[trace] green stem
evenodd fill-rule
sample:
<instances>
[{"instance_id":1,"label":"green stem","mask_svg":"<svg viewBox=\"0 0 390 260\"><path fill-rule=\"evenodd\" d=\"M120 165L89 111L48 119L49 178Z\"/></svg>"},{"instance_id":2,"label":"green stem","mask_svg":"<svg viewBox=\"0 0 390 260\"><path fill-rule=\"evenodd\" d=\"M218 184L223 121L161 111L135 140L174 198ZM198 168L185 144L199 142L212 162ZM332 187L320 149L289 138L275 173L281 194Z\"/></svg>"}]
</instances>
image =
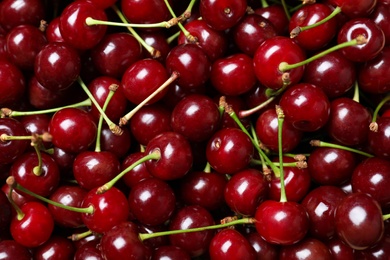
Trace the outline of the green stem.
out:
<instances>
[{"instance_id":1,"label":"green stem","mask_svg":"<svg viewBox=\"0 0 390 260\"><path fill-rule=\"evenodd\" d=\"M244 118L249 116L257 112L271 103L276 97L276 95L269 98L265 101L257 106L247 110L241 111L240 110L238 114L240 118Z\"/></svg>"},{"instance_id":2,"label":"green stem","mask_svg":"<svg viewBox=\"0 0 390 260\"><path fill-rule=\"evenodd\" d=\"M269 168L268 168L263 156L259 152L260 163L258 164L262 166L262 171L263 173L267 173L269 172ZM253 124L250 124L251 134L255 143L259 144L259 141L254 127Z\"/></svg>"},{"instance_id":3,"label":"green stem","mask_svg":"<svg viewBox=\"0 0 390 260\"><path fill-rule=\"evenodd\" d=\"M281 3L282 5L287 18L288 18L289 21L291 18L290 12L289 12L287 4L286 5L285 0L281 0Z\"/></svg>"},{"instance_id":4,"label":"green stem","mask_svg":"<svg viewBox=\"0 0 390 260\"><path fill-rule=\"evenodd\" d=\"M90 26L99 25L113 26L124 27L143 28L169 28L172 26L169 22L165 21L157 23L147 24L137 24L127 23L113 22L109 21L97 20L91 17L87 17L85 21L86 25Z\"/></svg>"},{"instance_id":5,"label":"green stem","mask_svg":"<svg viewBox=\"0 0 390 260\"><path fill-rule=\"evenodd\" d=\"M42 157L41 152L39 148L37 143L34 142L33 145L35 151L37 155L38 163L38 165L33 168L33 174L36 176L41 176L42 172Z\"/></svg>"},{"instance_id":6,"label":"green stem","mask_svg":"<svg viewBox=\"0 0 390 260\"><path fill-rule=\"evenodd\" d=\"M194 228L179 230L171 230L159 232L151 233L143 233L139 234L141 241L152 238L157 237L169 235L180 234L194 232L198 232L217 229L224 228L240 224L252 224L256 221L252 218L244 218L240 219L234 220L233 221L221 224L214 225L202 227Z\"/></svg>"},{"instance_id":7,"label":"green stem","mask_svg":"<svg viewBox=\"0 0 390 260\"><path fill-rule=\"evenodd\" d=\"M262 8L266 8L270 6L269 5L266 0L261 0L261 4Z\"/></svg>"},{"instance_id":8,"label":"green stem","mask_svg":"<svg viewBox=\"0 0 390 260\"><path fill-rule=\"evenodd\" d=\"M374 156L368 153L352 148L345 146L340 145L326 142L318 140L314 140L310 141L310 143L312 146L319 147L326 147L339 149L349 151L358 154L368 157L374 157Z\"/></svg>"},{"instance_id":9,"label":"green stem","mask_svg":"<svg viewBox=\"0 0 390 260\"><path fill-rule=\"evenodd\" d=\"M284 178L283 159L283 148L282 137L282 133L284 118L284 114L282 110L278 105L276 109L278 121L278 145L279 159L280 167L279 165L280 173L280 182L281 188L280 202L287 202L287 200L285 188Z\"/></svg>"},{"instance_id":10,"label":"green stem","mask_svg":"<svg viewBox=\"0 0 390 260\"><path fill-rule=\"evenodd\" d=\"M387 214L382 216L384 222L385 221L387 220L390 219L390 214Z\"/></svg>"},{"instance_id":11,"label":"green stem","mask_svg":"<svg viewBox=\"0 0 390 260\"><path fill-rule=\"evenodd\" d=\"M87 230L87 231L80 233L71 235L69 238L73 241L78 241L93 234L94 233L90 230Z\"/></svg>"},{"instance_id":12,"label":"green stem","mask_svg":"<svg viewBox=\"0 0 390 260\"><path fill-rule=\"evenodd\" d=\"M203 171L203 172L207 173L211 173L211 165L207 162L205 167Z\"/></svg>"},{"instance_id":13,"label":"green stem","mask_svg":"<svg viewBox=\"0 0 390 260\"><path fill-rule=\"evenodd\" d=\"M354 91L353 100L358 103L360 102L359 93L359 88L358 83L359 82L355 81L354 86Z\"/></svg>"},{"instance_id":14,"label":"green stem","mask_svg":"<svg viewBox=\"0 0 390 260\"><path fill-rule=\"evenodd\" d=\"M298 162L290 162L286 163L283 163L283 167L299 167L298 164ZM263 163L263 161L261 160L252 159L250 163L254 165L262 165ZM281 163L279 162L272 162L275 166L280 167Z\"/></svg>"},{"instance_id":15,"label":"green stem","mask_svg":"<svg viewBox=\"0 0 390 260\"><path fill-rule=\"evenodd\" d=\"M376 107L372 117L372 121L371 121L372 123L376 122L380 109L384 106L384 104L388 102L389 100L390 102L390 94L387 94Z\"/></svg>"},{"instance_id":16,"label":"green stem","mask_svg":"<svg viewBox=\"0 0 390 260\"><path fill-rule=\"evenodd\" d=\"M6 181L9 186L9 191L7 196L8 200L13 208L15 209L17 216L17 218L19 221L22 220L25 215L23 211L21 209L15 202L12 197L13 191L15 184L15 182L14 177L9 177Z\"/></svg>"},{"instance_id":17,"label":"green stem","mask_svg":"<svg viewBox=\"0 0 390 260\"><path fill-rule=\"evenodd\" d=\"M175 33L174 34L167 38L167 42L168 44L172 44L172 42L176 40L179 36L180 35L180 31L179 31Z\"/></svg>"}]
</instances>

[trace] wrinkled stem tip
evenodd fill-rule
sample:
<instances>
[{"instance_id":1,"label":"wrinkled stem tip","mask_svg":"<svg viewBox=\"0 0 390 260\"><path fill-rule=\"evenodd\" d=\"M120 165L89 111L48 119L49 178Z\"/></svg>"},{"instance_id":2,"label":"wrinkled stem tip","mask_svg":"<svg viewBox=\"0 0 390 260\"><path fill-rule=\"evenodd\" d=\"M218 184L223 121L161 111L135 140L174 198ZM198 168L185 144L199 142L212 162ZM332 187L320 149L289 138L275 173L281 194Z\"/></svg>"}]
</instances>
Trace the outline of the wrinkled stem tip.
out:
<instances>
[{"instance_id":1,"label":"wrinkled stem tip","mask_svg":"<svg viewBox=\"0 0 390 260\"><path fill-rule=\"evenodd\" d=\"M319 140L311 140L310 143L311 146L315 146L316 147L320 146L321 141Z\"/></svg>"},{"instance_id":2,"label":"wrinkled stem tip","mask_svg":"<svg viewBox=\"0 0 390 260\"><path fill-rule=\"evenodd\" d=\"M378 130L378 124L375 122L371 122L369 126L370 131L377 132Z\"/></svg>"}]
</instances>

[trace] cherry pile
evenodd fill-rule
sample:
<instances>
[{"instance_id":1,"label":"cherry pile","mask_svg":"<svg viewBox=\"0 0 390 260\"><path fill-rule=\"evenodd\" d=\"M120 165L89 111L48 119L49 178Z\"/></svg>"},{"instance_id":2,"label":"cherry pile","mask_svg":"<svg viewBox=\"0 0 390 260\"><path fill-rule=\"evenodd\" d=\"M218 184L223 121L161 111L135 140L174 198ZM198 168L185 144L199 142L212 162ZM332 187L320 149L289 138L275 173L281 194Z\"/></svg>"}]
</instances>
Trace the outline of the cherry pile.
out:
<instances>
[{"instance_id":1,"label":"cherry pile","mask_svg":"<svg viewBox=\"0 0 390 260\"><path fill-rule=\"evenodd\" d=\"M75 0L2 0L0 4L0 167L0 259L253 259L388 259L390 255L390 74L390 0L261 1L257 0Z\"/></svg>"}]
</instances>

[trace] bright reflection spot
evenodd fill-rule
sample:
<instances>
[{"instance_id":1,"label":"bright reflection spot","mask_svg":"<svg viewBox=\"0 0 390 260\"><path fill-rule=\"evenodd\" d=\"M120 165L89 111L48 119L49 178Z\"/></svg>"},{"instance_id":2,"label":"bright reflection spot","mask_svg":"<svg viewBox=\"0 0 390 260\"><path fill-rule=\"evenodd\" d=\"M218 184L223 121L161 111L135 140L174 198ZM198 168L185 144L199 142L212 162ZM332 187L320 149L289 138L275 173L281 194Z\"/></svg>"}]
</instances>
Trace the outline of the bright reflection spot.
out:
<instances>
[{"instance_id":1,"label":"bright reflection spot","mask_svg":"<svg viewBox=\"0 0 390 260\"><path fill-rule=\"evenodd\" d=\"M244 192L245 192L245 189L246 191L249 185L250 184L246 181L244 182L242 182L239 186L237 190L241 196Z\"/></svg>"},{"instance_id":2,"label":"bright reflection spot","mask_svg":"<svg viewBox=\"0 0 390 260\"><path fill-rule=\"evenodd\" d=\"M280 212L275 215L275 220L280 221L287 217L287 213L286 215L284 212Z\"/></svg>"},{"instance_id":3,"label":"bright reflection spot","mask_svg":"<svg viewBox=\"0 0 390 260\"><path fill-rule=\"evenodd\" d=\"M48 61L51 63L49 64L54 64L60 60L60 55L59 57L58 53L55 53L55 52L51 54L50 55L48 59Z\"/></svg>"},{"instance_id":4,"label":"bright reflection spot","mask_svg":"<svg viewBox=\"0 0 390 260\"><path fill-rule=\"evenodd\" d=\"M151 193L149 191L145 191L138 197L144 202L146 201L152 197Z\"/></svg>"},{"instance_id":5,"label":"bright reflection spot","mask_svg":"<svg viewBox=\"0 0 390 260\"><path fill-rule=\"evenodd\" d=\"M206 42L207 40L210 36L210 32L209 34L206 30L202 30L201 35L202 37L201 38L205 40Z\"/></svg>"},{"instance_id":6,"label":"bright reflection spot","mask_svg":"<svg viewBox=\"0 0 390 260\"><path fill-rule=\"evenodd\" d=\"M193 116L194 115L199 111L199 107L197 105L193 105L191 106L187 109L185 114L189 116Z\"/></svg>"},{"instance_id":7,"label":"bright reflection spot","mask_svg":"<svg viewBox=\"0 0 390 260\"><path fill-rule=\"evenodd\" d=\"M108 207L108 203L104 200L101 200L99 203L99 207L97 208L104 209Z\"/></svg>"},{"instance_id":8,"label":"bright reflection spot","mask_svg":"<svg viewBox=\"0 0 390 260\"><path fill-rule=\"evenodd\" d=\"M95 166L99 164L99 161L95 159L91 159L93 160L88 161L87 166L90 170L91 169L95 167Z\"/></svg>"},{"instance_id":9,"label":"bright reflection spot","mask_svg":"<svg viewBox=\"0 0 390 260\"><path fill-rule=\"evenodd\" d=\"M337 157L337 154L333 152L326 154L326 157L325 155L324 160L328 163L330 163L336 161Z\"/></svg>"},{"instance_id":10,"label":"bright reflection spot","mask_svg":"<svg viewBox=\"0 0 390 260\"><path fill-rule=\"evenodd\" d=\"M235 70L237 67L238 66L234 64L230 64L224 67L223 68L223 72L224 74L228 74Z\"/></svg>"},{"instance_id":11,"label":"bright reflection spot","mask_svg":"<svg viewBox=\"0 0 390 260\"><path fill-rule=\"evenodd\" d=\"M113 242L114 246L116 249L120 249L124 247L126 243L126 241L121 237L116 238Z\"/></svg>"},{"instance_id":12,"label":"bright reflection spot","mask_svg":"<svg viewBox=\"0 0 390 260\"><path fill-rule=\"evenodd\" d=\"M340 119L344 119L348 114L348 109L344 108L340 110L338 114L338 116Z\"/></svg>"},{"instance_id":13,"label":"bright reflection spot","mask_svg":"<svg viewBox=\"0 0 390 260\"><path fill-rule=\"evenodd\" d=\"M182 225L182 229L189 229L193 223L192 219L190 218L186 218L182 224L181 227Z\"/></svg>"},{"instance_id":14,"label":"bright reflection spot","mask_svg":"<svg viewBox=\"0 0 390 260\"><path fill-rule=\"evenodd\" d=\"M304 249L302 250L297 252L296 255L298 259L308 259L310 257L311 253L312 252L308 249Z\"/></svg>"},{"instance_id":15,"label":"bright reflection spot","mask_svg":"<svg viewBox=\"0 0 390 260\"><path fill-rule=\"evenodd\" d=\"M75 125L74 121L70 119L65 119L67 120L63 120L60 124L60 127L63 129L68 130L70 128L74 127Z\"/></svg>"},{"instance_id":16,"label":"bright reflection spot","mask_svg":"<svg viewBox=\"0 0 390 260\"><path fill-rule=\"evenodd\" d=\"M206 182L202 180L200 181L195 185L195 189L197 190L201 190L202 189L206 186Z\"/></svg>"},{"instance_id":17,"label":"bright reflection spot","mask_svg":"<svg viewBox=\"0 0 390 260\"><path fill-rule=\"evenodd\" d=\"M317 206L314 211L317 216L321 216L330 208L327 205L322 202L320 202Z\"/></svg>"},{"instance_id":18,"label":"bright reflection spot","mask_svg":"<svg viewBox=\"0 0 390 260\"><path fill-rule=\"evenodd\" d=\"M300 106L306 102L308 101L306 97L302 95L300 95L295 101L294 103L299 106Z\"/></svg>"},{"instance_id":19,"label":"bright reflection spot","mask_svg":"<svg viewBox=\"0 0 390 260\"><path fill-rule=\"evenodd\" d=\"M43 255L43 259L48 259L52 258L55 254L55 252L54 248L50 248L49 250L44 252Z\"/></svg>"},{"instance_id":20,"label":"bright reflection spot","mask_svg":"<svg viewBox=\"0 0 390 260\"><path fill-rule=\"evenodd\" d=\"M150 114L146 114L142 116L141 121L146 124L149 124L154 121L154 116Z\"/></svg>"},{"instance_id":21,"label":"bright reflection spot","mask_svg":"<svg viewBox=\"0 0 390 260\"><path fill-rule=\"evenodd\" d=\"M174 149L171 144L169 144L165 147L167 148L164 150L164 156L168 158L170 158L172 156Z\"/></svg>"},{"instance_id":22,"label":"bright reflection spot","mask_svg":"<svg viewBox=\"0 0 390 260\"><path fill-rule=\"evenodd\" d=\"M25 222L24 220L21 226L22 229L26 229L27 227L31 225L31 218L28 218Z\"/></svg>"},{"instance_id":23,"label":"bright reflection spot","mask_svg":"<svg viewBox=\"0 0 390 260\"><path fill-rule=\"evenodd\" d=\"M276 117L275 119L273 119L270 123L271 128L276 129L278 128L278 121Z\"/></svg>"},{"instance_id":24,"label":"bright reflection spot","mask_svg":"<svg viewBox=\"0 0 390 260\"><path fill-rule=\"evenodd\" d=\"M324 72L332 68L332 63L328 62L329 61L325 61L321 63L319 67L318 65L317 71L322 72Z\"/></svg>"},{"instance_id":25,"label":"bright reflection spot","mask_svg":"<svg viewBox=\"0 0 390 260\"><path fill-rule=\"evenodd\" d=\"M16 44L20 44L21 41L22 43L23 37L24 39L23 34L19 33L21 34L17 34L13 39L13 42Z\"/></svg>"},{"instance_id":26,"label":"bright reflection spot","mask_svg":"<svg viewBox=\"0 0 390 260\"><path fill-rule=\"evenodd\" d=\"M359 206L356 206L351 210L349 214L349 218L352 222L354 225L358 226L366 220L367 214L363 208Z\"/></svg>"},{"instance_id":27,"label":"bright reflection spot","mask_svg":"<svg viewBox=\"0 0 390 260\"><path fill-rule=\"evenodd\" d=\"M388 139L390 136L390 127L387 127L384 132L384 134Z\"/></svg>"},{"instance_id":28,"label":"bright reflection spot","mask_svg":"<svg viewBox=\"0 0 390 260\"><path fill-rule=\"evenodd\" d=\"M276 52L279 51L280 47L278 46L274 46L270 48L265 54L265 58L267 58L267 59L271 56Z\"/></svg>"},{"instance_id":29,"label":"bright reflection spot","mask_svg":"<svg viewBox=\"0 0 390 260\"><path fill-rule=\"evenodd\" d=\"M247 24L244 29L245 32L249 34L252 34L256 32L256 28L253 26L249 24Z\"/></svg>"},{"instance_id":30,"label":"bright reflection spot","mask_svg":"<svg viewBox=\"0 0 390 260\"><path fill-rule=\"evenodd\" d=\"M116 46L114 45L116 44L110 43L109 43L103 51L103 53L107 55L108 54L114 50Z\"/></svg>"},{"instance_id":31,"label":"bright reflection spot","mask_svg":"<svg viewBox=\"0 0 390 260\"><path fill-rule=\"evenodd\" d=\"M13 2L10 7L15 10L18 11L18 10L23 8L26 4L25 1L13 1Z\"/></svg>"},{"instance_id":32,"label":"bright reflection spot","mask_svg":"<svg viewBox=\"0 0 390 260\"><path fill-rule=\"evenodd\" d=\"M370 182L373 184L375 184L375 185L379 183L383 180L383 176L380 174L376 174L374 175L370 178Z\"/></svg>"},{"instance_id":33,"label":"bright reflection spot","mask_svg":"<svg viewBox=\"0 0 390 260\"><path fill-rule=\"evenodd\" d=\"M136 78L140 80L143 80L148 74L148 70L146 69L142 69L138 74L137 72Z\"/></svg>"},{"instance_id":34,"label":"bright reflection spot","mask_svg":"<svg viewBox=\"0 0 390 260\"><path fill-rule=\"evenodd\" d=\"M226 241L221 247L222 252L225 252L226 253L232 245L231 241Z\"/></svg>"},{"instance_id":35,"label":"bright reflection spot","mask_svg":"<svg viewBox=\"0 0 390 260\"><path fill-rule=\"evenodd\" d=\"M228 152L232 150L234 146L234 142L230 141L228 141L225 146L225 149L224 150Z\"/></svg>"},{"instance_id":36,"label":"bright reflection spot","mask_svg":"<svg viewBox=\"0 0 390 260\"><path fill-rule=\"evenodd\" d=\"M186 53L185 53L179 56L180 63L181 62L183 64L188 65L191 61L192 60L190 55Z\"/></svg>"},{"instance_id":37,"label":"bright reflection spot","mask_svg":"<svg viewBox=\"0 0 390 260\"><path fill-rule=\"evenodd\" d=\"M74 26L76 23L77 18L79 15L78 16L79 11L74 12L71 16L70 15L67 21L69 24L69 25Z\"/></svg>"}]
</instances>

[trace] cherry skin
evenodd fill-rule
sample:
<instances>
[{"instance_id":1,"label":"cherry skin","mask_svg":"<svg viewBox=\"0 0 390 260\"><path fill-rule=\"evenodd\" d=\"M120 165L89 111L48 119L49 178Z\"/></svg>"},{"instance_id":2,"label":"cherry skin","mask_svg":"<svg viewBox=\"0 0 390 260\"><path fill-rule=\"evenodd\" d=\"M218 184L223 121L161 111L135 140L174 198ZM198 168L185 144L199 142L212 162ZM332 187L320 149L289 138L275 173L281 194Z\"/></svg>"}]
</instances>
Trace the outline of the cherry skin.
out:
<instances>
[{"instance_id":1,"label":"cherry skin","mask_svg":"<svg viewBox=\"0 0 390 260\"><path fill-rule=\"evenodd\" d=\"M270 5L267 7L263 7L257 8L254 10L256 14L260 15L265 18L269 20L273 25L278 35L283 36L281 35L286 35L288 30L289 21L288 17L287 17L282 5L278 4L272 4L274 5Z\"/></svg>"},{"instance_id":2,"label":"cherry skin","mask_svg":"<svg viewBox=\"0 0 390 260\"><path fill-rule=\"evenodd\" d=\"M334 148L323 147L319 147L312 151L308 160L308 169L311 177L313 181L321 185L333 185L338 186L343 184L349 181L355 168L357 164L357 159L352 152L340 149Z\"/></svg>"},{"instance_id":3,"label":"cherry skin","mask_svg":"<svg viewBox=\"0 0 390 260\"><path fill-rule=\"evenodd\" d=\"M256 254L254 249L246 238L240 233L236 230L232 229L223 229L216 234L211 241L209 248L209 254L212 259L227 259L231 260L236 259L257 259Z\"/></svg>"},{"instance_id":4,"label":"cherry skin","mask_svg":"<svg viewBox=\"0 0 390 260\"><path fill-rule=\"evenodd\" d=\"M279 259L284 260L290 260L297 259L301 260L308 259L317 259L332 260L333 257L327 246L319 240L312 238L308 238L296 244L284 247L282 247L280 254Z\"/></svg>"},{"instance_id":5,"label":"cherry skin","mask_svg":"<svg viewBox=\"0 0 390 260\"><path fill-rule=\"evenodd\" d=\"M184 176L190 169L192 165L193 161L193 157L191 147L187 140L183 135L173 132L165 132L158 135L151 140L148 144L144 153L149 154L159 150L161 157L159 160L150 160L146 161L146 166L149 172L155 177L159 178L163 180L172 180L180 178Z\"/></svg>"},{"instance_id":6,"label":"cherry skin","mask_svg":"<svg viewBox=\"0 0 390 260\"><path fill-rule=\"evenodd\" d=\"M62 37L59 27L60 17L56 17L48 23L45 31L46 37L48 42L64 42L64 40Z\"/></svg>"},{"instance_id":7,"label":"cherry skin","mask_svg":"<svg viewBox=\"0 0 390 260\"><path fill-rule=\"evenodd\" d=\"M149 58L156 59L162 63L164 64L166 58L172 47L171 46L168 42L167 40L167 36L164 30L160 30L156 31L139 31L139 34L142 39L150 46L159 51L160 55L157 59L152 53L151 53L144 48L143 47L142 54L143 52L145 58Z\"/></svg>"},{"instance_id":8,"label":"cherry skin","mask_svg":"<svg viewBox=\"0 0 390 260\"><path fill-rule=\"evenodd\" d=\"M378 1L378 2L374 10L370 15L369 17L381 28L384 33L385 37L385 41L387 44L390 40L390 36L389 21L390 13L389 9L387 5Z\"/></svg>"},{"instance_id":9,"label":"cherry skin","mask_svg":"<svg viewBox=\"0 0 390 260\"><path fill-rule=\"evenodd\" d=\"M96 241L92 240L85 243L79 247L77 249L74 255L74 260L82 260L92 258L90 259L99 260L103 260L103 258L101 254L101 252L98 246L98 241Z\"/></svg>"},{"instance_id":10,"label":"cherry skin","mask_svg":"<svg viewBox=\"0 0 390 260\"><path fill-rule=\"evenodd\" d=\"M390 196L388 190L389 174L390 164L388 160L372 157L374 158L368 158L359 163L354 170L352 176L351 183L353 192L360 192L368 194L378 201L382 209L388 209L390 205Z\"/></svg>"},{"instance_id":11,"label":"cherry skin","mask_svg":"<svg viewBox=\"0 0 390 260\"><path fill-rule=\"evenodd\" d=\"M13 107L20 102L26 91L26 81L20 69L12 63L8 61L0 61L0 79L2 83L0 90L0 104L3 108L8 106Z\"/></svg>"},{"instance_id":12,"label":"cherry skin","mask_svg":"<svg viewBox=\"0 0 390 260\"><path fill-rule=\"evenodd\" d=\"M311 132L321 129L327 122L330 114L330 103L328 98L325 94L322 89L314 85L306 83L300 83L288 88L282 95L280 101L280 105L284 112L285 116L285 120L290 122L294 127L302 131Z\"/></svg>"},{"instance_id":13,"label":"cherry skin","mask_svg":"<svg viewBox=\"0 0 390 260\"><path fill-rule=\"evenodd\" d=\"M390 137L388 134L388 132L390 128L390 118L386 117L380 117L382 118L378 118L376 123L378 124L378 131L369 131L368 138L368 145L372 151L372 153L378 157L386 159L390 158L390 145L389 147L390 141Z\"/></svg>"},{"instance_id":14,"label":"cherry skin","mask_svg":"<svg viewBox=\"0 0 390 260\"><path fill-rule=\"evenodd\" d=\"M171 216L175 210L176 202L175 196L171 187L165 182L156 178L148 178L139 182L133 186L128 197L130 212L135 216L137 220L146 225L155 226L165 223Z\"/></svg>"},{"instance_id":15,"label":"cherry skin","mask_svg":"<svg viewBox=\"0 0 390 260\"><path fill-rule=\"evenodd\" d=\"M30 260L34 258L32 258L32 254L30 251L27 247L23 246L14 240L4 240L0 241L0 255L1 255L3 259L11 259Z\"/></svg>"},{"instance_id":16,"label":"cherry skin","mask_svg":"<svg viewBox=\"0 0 390 260\"><path fill-rule=\"evenodd\" d=\"M152 259L155 260L165 260L163 259L170 260L178 259L185 260L191 260L191 258L189 254L183 249L179 247L168 245L164 246L161 246L155 249L153 253Z\"/></svg>"},{"instance_id":17,"label":"cherry skin","mask_svg":"<svg viewBox=\"0 0 390 260\"><path fill-rule=\"evenodd\" d=\"M213 87L217 89L221 94L231 96L235 96L243 94L249 91L255 85L256 81L256 77L254 71L252 58L246 54L238 53L239 54L234 54L227 57L216 60L213 64L211 70L211 80Z\"/></svg>"},{"instance_id":18,"label":"cherry skin","mask_svg":"<svg viewBox=\"0 0 390 260\"><path fill-rule=\"evenodd\" d=\"M270 243L266 242L254 228L250 229L249 233L244 233L245 238L246 238L255 250L257 255L258 260L259 259L270 260L277 259L279 254L279 247Z\"/></svg>"},{"instance_id":19,"label":"cherry skin","mask_svg":"<svg viewBox=\"0 0 390 260\"><path fill-rule=\"evenodd\" d=\"M17 158L23 154L27 148L29 144L29 142L25 140L12 140L8 141L0 141L0 164L8 164L13 162ZM9 136L26 136L27 134L26 130L22 124L18 121L14 119L10 118L0 118L0 135L5 134Z\"/></svg>"},{"instance_id":20,"label":"cherry skin","mask_svg":"<svg viewBox=\"0 0 390 260\"><path fill-rule=\"evenodd\" d=\"M106 21L107 17L104 11L96 7L93 3L86 1L77 1L66 6L66 7L62 12L60 16L60 22L59 26L61 34L65 42L77 49L84 50L90 49L98 44L104 36L106 32L107 28L105 25L100 25L88 26L85 21L87 17L92 17L93 19Z\"/></svg>"},{"instance_id":21,"label":"cherry skin","mask_svg":"<svg viewBox=\"0 0 390 260\"><path fill-rule=\"evenodd\" d=\"M346 194L342 189L335 186L320 186L312 190L305 196L301 203L307 211L309 215L310 223L309 232L312 237L319 239L322 241L326 241L336 236L336 232L334 214L335 210L338 205L346 195Z\"/></svg>"},{"instance_id":22,"label":"cherry skin","mask_svg":"<svg viewBox=\"0 0 390 260\"><path fill-rule=\"evenodd\" d=\"M140 163L142 164L139 164L131 170L126 173L123 177L123 180L126 185L131 188L133 187L139 182L145 179L153 177L147 169L145 163ZM131 165L145 156L145 152L133 152L135 153L131 153L124 158L121 164L121 167L122 171L129 167Z\"/></svg>"},{"instance_id":23,"label":"cherry skin","mask_svg":"<svg viewBox=\"0 0 390 260\"><path fill-rule=\"evenodd\" d=\"M278 120L276 112L274 108L270 108L265 111L257 118L255 127L256 133L259 139L263 145L272 151L277 152L278 150ZM299 130L294 127L288 122L284 122L282 130L282 148L283 152L288 152L293 150L298 145L302 138L303 132Z\"/></svg>"},{"instance_id":24,"label":"cherry skin","mask_svg":"<svg viewBox=\"0 0 390 260\"><path fill-rule=\"evenodd\" d=\"M305 53L292 39L281 36L277 36L265 40L257 49L254 55L253 60L255 73L257 78L261 84L268 88L275 89L279 89L284 85L283 75L284 73L279 70L280 63L285 62L289 64L294 64L305 60ZM294 85L300 81L304 72L304 66L300 66L297 68L287 71L290 85Z\"/></svg>"},{"instance_id":25,"label":"cherry skin","mask_svg":"<svg viewBox=\"0 0 390 260\"><path fill-rule=\"evenodd\" d=\"M308 231L309 225L309 219L308 214L303 206L295 202L280 202L271 200L267 200L260 204L256 211L255 216L256 221L255 226L258 233L269 243L283 245L290 245L298 242L303 239Z\"/></svg>"},{"instance_id":26,"label":"cherry skin","mask_svg":"<svg viewBox=\"0 0 390 260\"><path fill-rule=\"evenodd\" d=\"M55 113L53 116L49 126L49 132L52 136L52 141L55 146L57 146L67 152L76 153L87 150L89 147L95 140L97 132L97 127L95 123L87 112L83 110L75 108L64 108Z\"/></svg>"},{"instance_id":27,"label":"cherry skin","mask_svg":"<svg viewBox=\"0 0 390 260\"><path fill-rule=\"evenodd\" d=\"M50 237L54 228L54 221L47 207L40 202L30 201L32 202L27 202L21 206L21 210L25 215L19 220L16 215L12 218L10 229L11 234L15 241L24 246L29 247L36 247L46 242Z\"/></svg>"},{"instance_id":28,"label":"cherry skin","mask_svg":"<svg viewBox=\"0 0 390 260\"><path fill-rule=\"evenodd\" d=\"M208 140L212 136L219 126L220 118L220 114L218 108L212 99L205 95L193 94L185 97L176 105L171 114L171 124L172 130L185 136L189 141L200 142Z\"/></svg>"},{"instance_id":29,"label":"cherry skin","mask_svg":"<svg viewBox=\"0 0 390 260\"><path fill-rule=\"evenodd\" d=\"M246 9L247 5L246 1L242 0L237 1L225 0L220 1L202 0L200 3L199 10L202 17L211 28L222 31L230 28L234 26L245 14Z\"/></svg>"},{"instance_id":30,"label":"cherry skin","mask_svg":"<svg viewBox=\"0 0 390 260\"><path fill-rule=\"evenodd\" d=\"M390 253L390 246L389 248L390 242L390 236L386 235L377 243L373 246L367 249L363 250L356 250L355 253L355 257L357 258L374 259L378 259L387 257Z\"/></svg>"},{"instance_id":31,"label":"cherry skin","mask_svg":"<svg viewBox=\"0 0 390 260\"><path fill-rule=\"evenodd\" d=\"M35 108L40 110L43 109L48 109L56 107L63 104L65 100L66 95L65 95L67 91L71 90L71 87L63 91L53 90L46 88L40 83L38 81L36 77L32 76L28 82L27 88L28 96L28 100L31 105Z\"/></svg>"},{"instance_id":32,"label":"cherry skin","mask_svg":"<svg viewBox=\"0 0 390 260\"><path fill-rule=\"evenodd\" d=\"M169 230L180 230L201 227L213 225L214 221L211 214L207 210L200 206L196 205L186 206L177 211L177 212L171 219L169 226ZM172 235L169 236L170 242L172 245L180 247L184 249L189 252L192 257L200 256L207 251L211 241L213 237L214 231L210 230L205 230L205 231L185 233Z\"/></svg>"},{"instance_id":33,"label":"cherry skin","mask_svg":"<svg viewBox=\"0 0 390 260\"><path fill-rule=\"evenodd\" d=\"M328 247L332 254L334 260L354 260L355 258L355 250L350 247L346 244L338 237L337 236L327 242Z\"/></svg>"},{"instance_id":34,"label":"cherry skin","mask_svg":"<svg viewBox=\"0 0 390 260\"><path fill-rule=\"evenodd\" d=\"M75 252L75 247L72 241L64 237L57 235L58 236L53 236L47 241L43 244L38 247L34 250L34 259L41 260L43 260L52 259L49 257L54 255L59 258L67 259L72 258Z\"/></svg>"},{"instance_id":35,"label":"cherry skin","mask_svg":"<svg viewBox=\"0 0 390 260\"><path fill-rule=\"evenodd\" d=\"M335 212L335 221L337 234L344 242L354 249L361 250L368 248L378 242L382 238L384 231L384 225L380 206L376 200L364 193L352 193L345 197L338 205ZM363 236L358 234L366 234Z\"/></svg>"},{"instance_id":36,"label":"cherry skin","mask_svg":"<svg viewBox=\"0 0 390 260\"><path fill-rule=\"evenodd\" d=\"M106 124L102 126L101 141L101 150L113 153L117 158L121 159L125 157L128 153L132 144L132 139L131 135L130 130L126 128L122 128L122 132L123 131L121 135L117 135L113 133Z\"/></svg>"},{"instance_id":37,"label":"cherry skin","mask_svg":"<svg viewBox=\"0 0 390 260\"><path fill-rule=\"evenodd\" d=\"M250 139L244 132L239 129L235 128L223 128L215 133L209 140L207 145L206 152L206 156L208 161L213 169L218 172L224 174L232 174L247 167L253 155L254 149Z\"/></svg>"},{"instance_id":38,"label":"cherry skin","mask_svg":"<svg viewBox=\"0 0 390 260\"><path fill-rule=\"evenodd\" d=\"M349 18L362 17L369 15L374 9L377 1L375 0L370 0L366 1L366 0L353 1L349 0L330 0L330 3L335 6L339 6L344 14L346 14Z\"/></svg>"},{"instance_id":39,"label":"cherry skin","mask_svg":"<svg viewBox=\"0 0 390 260\"><path fill-rule=\"evenodd\" d=\"M60 91L66 89L72 85L76 80L79 77L81 69L81 63L79 55L74 49L67 44L55 42L46 45L38 54L35 59L34 69L34 73L39 83L46 88L55 91Z\"/></svg>"},{"instance_id":40,"label":"cherry skin","mask_svg":"<svg viewBox=\"0 0 390 260\"><path fill-rule=\"evenodd\" d=\"M118 224L128 219L129 213L129 208L126 196L117 188L113 187L101 194L97 194L97 188L90 190L85 197L82 204L82 207L86 207L93 206L93 213L82 213L82 219L85 225L91 230L95 232L101 233L109 231L113 227Z\"/></svg>"},{"instance_id":41,"label":"cherry skin","mask_svg":"<svg viewBox=\"0 0 390 260\"><path fill-rule=\"evenodd\" d=\"M224 196L226 203L230 208L230 209L238 214L243 215L252 216L256 213L256 209L267 197L268 199L269 184L262 173L255 169L249 168L244 170L243 170L236 173L230 178L226 185Z\"/></svg>"}]
</instances>

